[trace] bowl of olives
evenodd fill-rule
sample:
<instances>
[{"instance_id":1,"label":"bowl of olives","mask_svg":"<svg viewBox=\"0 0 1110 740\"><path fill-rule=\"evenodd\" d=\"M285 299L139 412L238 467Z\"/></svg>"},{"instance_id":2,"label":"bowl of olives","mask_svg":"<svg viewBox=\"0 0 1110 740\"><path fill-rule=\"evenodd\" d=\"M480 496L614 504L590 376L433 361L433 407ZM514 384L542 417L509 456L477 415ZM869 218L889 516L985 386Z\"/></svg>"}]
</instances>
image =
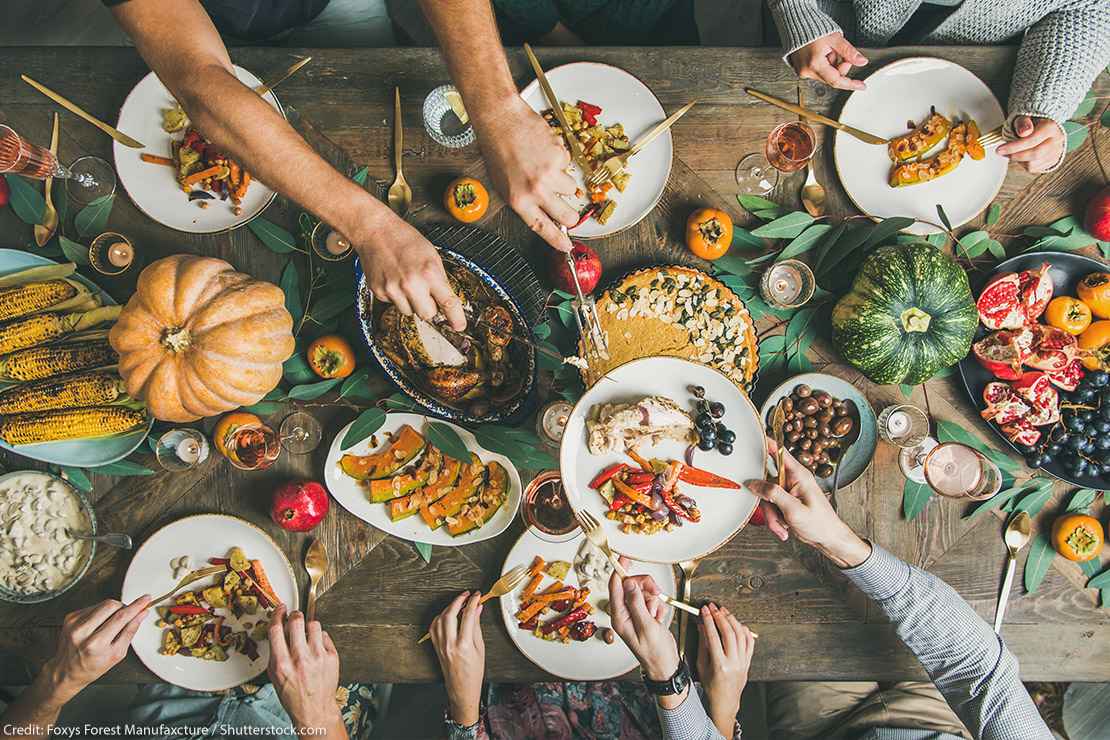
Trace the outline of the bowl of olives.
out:
<instances>
[{"instance_id":1,"label":"bowl of olives","mask_svg":"<svg viewBox=\"0 0 1110 740\"><path fill-rule=\"evenodd\" d=\"M783 439L787 450L829 488L835 475L837 466L842 466L837 481L838 488L850 485L867 469L874 456L877 443L877 426L875 414L869 402L854 386L837 377L820 373L809 373L790 378L772 391L760 410L768 436L773 438L771 420L776 406L781 406L784 413Z\"/></svg>"}]
</instances>

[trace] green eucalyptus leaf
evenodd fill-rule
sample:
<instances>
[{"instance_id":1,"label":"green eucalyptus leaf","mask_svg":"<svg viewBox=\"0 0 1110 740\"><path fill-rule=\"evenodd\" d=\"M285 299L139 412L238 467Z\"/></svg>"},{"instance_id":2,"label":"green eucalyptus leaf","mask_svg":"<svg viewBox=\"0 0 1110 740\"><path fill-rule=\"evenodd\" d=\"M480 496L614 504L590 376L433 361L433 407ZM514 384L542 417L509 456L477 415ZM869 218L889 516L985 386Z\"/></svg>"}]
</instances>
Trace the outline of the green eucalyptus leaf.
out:
<instances>
[{"instance_id":1,"label":"green eucalyptus leaf","mask_svg":"<svg viewBox=\"0 0 1110 740\"><path fill-rule=\"evenodd\" d=\"M937 212L942 224L950 231L953 231L953 228L949 219L946 213L941 204L937 203L936 208Z\"/></svg>"},{"instance_id":2,"label":"green eucalyptus leaf","mask_svg":"<svg viewBox=\"0 0 1110 740\"><path fill-rule=\"evenodd\" d=\"M1085 513L1094 502L1101 492L1093 489L1081 489L1074 492L1067 505L1066 511L1072 513Z\"/></svg>"},{"instance_id":3,"label":"green eucalyptus leaf","mask_svg":"<svg viewBox=\"0 0 1110 740\"><path fill-rule=\"evenodd\" d=\"M985 242L987 251L989 251L992 256L999 260L1005 260L1006 256L1006 252L1004 246L998 241L994 239L987 239Z\"/></svg>"},{"instance_id":4,"label":"green eucalyptus leaf","mask_svg":"<svg viewBox=\"0 0 1110 740\"><path fill-rule=\"evenodd\" d=\"M989 208L986 215L985 220L986 225L990 226L995 224L999 221L1002 207L1000 203L993 203Z\"/></svg>"},{"instance_id":5,"label":"green eucalyptus leaf","mask_svg":"<svg viewBox=\"0 0 1110 740\"><path fill-rule=\"evenodd\" d=\"M559 289L553 289L551 292L564 300L571 300L576 297L567 292Z\"/></svg>"},{"instance_id":6,"label":"green eucalyptus leaf","mask_svg":"<svg viewBox=\"0 0 1110 740\"><path fill-rule=\"evenodd\" d=\"M316 322L323 323L339 315L355 304L355 291L348 289L333 289L314 299L308 307L308 314Z\"/></svg>"},{"instance_id":7,"label":"green eucalyptus leaf","mask_svg":"<svg viewBox=\"0 0 1110 740\"><path fill-rule=\"evenodd\" d=\"M368 166L363 166L354 173L351 177L352 180L360 185L366 185L368 174Z\"/></svg>"},{"instance_id":8,"label":"green eucalyptus leaf","mask_svg":"<svg viewBox=\"0 0 1110 740\"><path fill-rule=\"evenodd\" d=\"M733 238L729 248L745 251L757 250L762 251L766 245L762 239L753 235L751 231L743 227L736 225L733 230ZM718 263L722 260L718 259L714 264Z\"/></svg>"},{"instance_id":9,"label":"green eucalyptus leaf","mask_svg":"<svg viewBox=\"0 0 1110 740\"><path fill-rule=\"evenodd\" d=\"M746 210L752 213L762 210L777 209L781 209L782 206L778 203L756 195L740 194L736 196L739 204Z\"/></svg>"},{"instance_id":10,"label":"green eucalyptus leaf","mask_svg":"<svg viewBox=\"0 0 1110 740\"><path fill-rule=\"evenodd\" d=\"M874 225L862 245L861 249L866 252L874 247L881 246L886 239L897 234L915 223L914 219L906 217L889 217Z\"/></svg>"},{"instance_id":11,"label":"green eucalyptus leaf","mask_svg":"<svg viewBox=\"0 0 1110 740\"><path fill-rule=\"evenodd\" d=\"M926 484L906 479L903 490L903 515L908 520L912 520L922 512L933 494L932 489Z\"/></svg>"},{"instance_id":12,"label":"green eucalyptus leaf","mask_svg":"<svg viewBox=\"0 0 1110 740\"><path fill-rule=\"evenodd\" d=\"M262 401L242 408L242 410L263 417L268 417L276 414L281 411L284 407L282 403L270 401Z\"/></svg>"},{"instance_id":13,"label":"green eucalyptus leaf","mask_svg":"<svg viewBox=\"0 0 1110 740\"><path fill-rule=\"evenodd\" d=\"M79 468L67 466L62 466L58 469L62 477L82 492L89 493L93 492L93 486L85 471Z\"/></svg>"},{"instance_id":14,"label":"green eucalyptus leaf","mask_svg":"<svg viewBox=\"0 0 1110 740\"><path fill-rule=\"evenodd\" d=\"M844 221L845 231L835 240L835 246L827 251L823 249L815 267L815 272L820 275L838 272L852 254L864 244L871 232L871 224L859 224L849 225Z\"/></svg>"},{"instance_id":15,"label":"green eucalyptus leaf","mask_svg":"<svg viewBox=\"0 0 1110 740\"><path fill-rule=\"evenodd\" d=\"M772 209L768 209L756 211L754 215L761 220L766 221L771 221L783 215L784 211L780 208L776 208Z\"/></svg>"},{"instance_id":16,"label":"green eucalyptus leaf","mask_svg":"<svg viewBox=\"0 0 1110 740\"><path fill-rule=\"evenodd\" d=\"M551 327L549 321L544 321L537 325L533 330L533 336L538 340L544 340L551 336Z\"/></svg>"},{"instance_id":17,"label":"green eucalyptus leaf","mask_svg":"<svg viewBox=\"0 0 1110 740\"><path fill-rule=\"evenodd\" d=\"M1077 564L1080 569L1089 579L1092 578L1098 574L1101 568L1101 563L1098 558L1090 560L1077 562Z\"/></svg>"},{"instance_id":18,"label":"green eucalyptus leaf","mask_svg":"<svg viewBox=\"0 0 1110 740\"><path fill-rule=\"evenodd\" d=\"M66 259L80 265L90 265L89 248L69 239L63 235L59 234L58 239L59 246Z\"/></svg>"},{"instance_id":19,"label":"green eucalyptus leaf","mask_svg":"<svg viewBox=\"0 0 1110 740\"><path fill-rule=\"evenodd\" d=\"M386 412L376 407L371 407L360 414L352 423L341 442L341 449L349 449L368 438L380 429L386 419Z\"/></svg>"},{"instance_id":20,"label":"green eucalyptus leaf","mask_svg":"<svg viewBox=\"0 0 1110 740\"><path fill-rule=\"evenodd\" d=\"M792 258L809 250L833 227L828 224L814 224L807 228L790 242L784 248L774 260L777 261Z\"/></svg>"},{"instance_id":21,"label":"green eucalyptus leaf","mask_svg":"<svg viewBox=\"0 0 1110 740\"><path fill-rule=\"evenodd\" d=\"M575 311L570 300L551 306L551 310L553 310L560 321L566 329L573 331L577 331L577 325L575 319Z\"/></svg>"},{"instance_id":22,"label":"green eucalyptus leaf","mask_svg":"<svg viewBox=\"0 0 1110 740\"><path fill-rule=\"evenodd\" d=\"M803 352L797 350L789 359L787 363L787 371L793 374L799 374L812 372L813 368L812 364Z\"/></svg>"},{"instance_id":23,"label":"green eucalyptus leaf","mask_svg":"<svg viewBox=\"0 0 1110 740\"><path fill-rule=\"evenodd\" d=\"M729 275L742 279L751 275L753 270L749 261L744 257L731 251L713 262L713 271L719 280L723 276L727 277Z\"/></svg>"},{"instance_id":24,"label":"green eucalyptus leaf","mask_svg":"<svg viewBox=\"0 0 1110 740\"><path fill-rule=\"evenodd\" d=\"M948 235L943 232L935 232L935 233L928 235L925 240L930 244L938 248L944 247L948 241Z\"/></svg>"},{"instance_id":25,"label":"green eucalyptus leaf","mask_svg":"<svg viewBox=\"0 0 1110 740\"><path fill-rule=\"evenodd\" d=\"M301 251L297 245L295 237L285 229L262 217L257 217L248 222L248 227L262 243L272 251L280 254Z\"/></svg>"},{"instance_id":26,"label":"green eucalyptus leaf","mask_svg":"<svg viewBox=\"0 0 1110 740\"><path fill-rule=\"evenodd\" d=\"M1039 483L1029 492L1022 495L1015 505L1013 511L1016 513L1024 511L1034 518L1049 500L1051 500L1053 494L1051 481L1045 479Z\"/></svg>"},{"instance_id":27,"label":"green eucalyptus leaf","mask_svg":"<svg viewBox=\"0 0 1110 740\"><path fill-rule=\"evenodd\" d=\"M114 202L115 194L98 197L92 201L78 212L75 217L74 225L78 234L83 237L87 237L100 234L105 230Z\"/></svg>"},{"instance_id":28,"label":"green eucalyptus leaf","mask_svg":"<svg viewBox=\"0 0 1110 740\"><path fill-rule=\"evenodd\" d=\"M1107 107L1102 113L1099 120L1101 126L1106 127L1110 127L1110 107Z\"/></svg>"},{"instance_id":29,"label":"green eucalyptus leaf","mask_svg":"<svg viewBox=\"0 0 1110 740\"><path fill-rule=\"evenodd\" d=\"M801 337L806 334L817 315L817 311L816 307L808 307L798 310L790 320L784 335L786 344L792 344Z\"/></svg>"},{"instance_id":30,"label":"green eucalyptus leaf","mask_svg":"<svg viewBox=\"0 0 1110 740\"><path fill-rule=\"evenodd\" d=\"M126 460L120 460L115 462L110 463L90 469L90 472L98 474L118 476L147 476L154 475L155 471L133 462Z\"/></svg>"},{"instance_id":31,"label":"green eucalyptus leaf","mask_svg":"<svg viewBox=\"0 0 1110 740\"><path fill-rule=\"evenodd\" d=\"M1110 588L1110 568L1107 568L1106 570L1092 578L1086 583L1086 587L1103 589Z\"/></svg>"},{"instance_id":32,"label":"green eucalyptus leaf","mask_svg":"<svg viewBox=\"0 0 1110 740\"><path fill-rule=\"evenodd\" d=\"M1082 118L1088 115L1095 107L1097 99L1092 89L1085 96L1079 104L1076 109L1069 118L1074 119Z\"/></svg>"},{"instance_id":33,"label":"green eucalyptus leaf","mask_svg":"<svg viewBox=\"0 0 1110 740\"><path fill-rule=\"evenodd\" d=\"M432 555L432 545L420 542L413 542L414 547L425 563L430 563Z\"/></svg>"},{"instance_id":34,"label":"green eucalyptus leaf","mask_svg":"<svg viewBox=\"0 0 1110 740\"><path fill-rule=\"evenodd\" d=\"M751 232L753 236L765 238L780 239L792 239L802 233L815 220L811 215L803 211L793 211L761 226Z\"/></svg>"},{"instance_id":35,"label":"green eucalyptus leaf","mask_svg":"<svg viewBox=\"0 0 1110 740\"><path fill-rule=\"evenodd\" d=\"M313 400L323 395L342 382L342 378L332 378L313 383L297 385L289 389L287 398L295 400Z\"/></svg>"},{"instance_id":36,"label":"green eucalyptus leaf","mask_svg":"<svg viewBox=\"0 0 1110 740\"><path fill-rule=\"evenodd\" d=\"M1067 147L1067 152L1071 152L1079 148L1085 141L1090 133L1088 127L1084 124L1073 121L1064 121L1063 126L1066 135Z\"/></svg>"},{"instance_id":37,"label":"green eucalyptus leaf","mask_svg":"<svg viewBox=\"0 0 1110 740\"><path fill-rule=\"evenodd\" d=\"M993 497L974 506L965 514L963 518L974 518L983 512L1002 507L1016 497L1033 489L1026 484L1005 488Z\"/></svg>"},{"instance_id":38,"label":"green eucalyptus leaf","mask_svg":"<svg viewBox=\"0 0 1110 740\"><path fill-rule=\"evenodd\" d=\"M464 461L469 459L470 452L457 433L451 426L438 422L428 422L424 430L426 439L446 456L457 460Z\"/></svg>"},{"instance_id":39,"label":"green eucalyptus leaf","mask_svg":"<svg viewBox=\"0 0 1110 740\"><path fill-rule=\"evenodd\" d=\"M283 376L286 381L294 385L306 383L317 377L305 359L302 353L297 352L283 363Z\"/></svg>"},{"instance_id":40,"label":"green eucalyptus leaf","mask_svg":"<svg viewBox=\"0 0 1110 740\"><path fill-rule=\"evenodd\" d=\"M827 258L847 229L848 225L848 221L842 221L833 227L830 231L826 233L815 253L812 262L812 266L815 273Z\"/></svg>"},{"instance_id":41,"label":"green eucalyptus leaf","mask_svg":"<svg viewBox=\"0 0 1110 740\"><path fill-rule=\"evenodd\" d=\"M18 217L27 224L34 226L42 222L45 209L45 201L41 193L22 176L7 174L3 175L9 186L10 196L9 204Z\"/></svg>"},{"instance_id":42,"label":"green eucalyptus leaf","mask_svg":"<svg viewBox=\"0 0 1110 740\"><path fill-rule=\"evenodd\" d=\"M986 241L990 239L988 232L982 230L978 230L967 233L960 237L958 243L961 250L970 258L979 256L986 251Z\"/></svg>"},{"instance_id":43,"label":"green eucalyptus leaf","mask_svg":"<svg viewBox=\"0 0 1110 740\"><path fill-rule=\"evenodd\" d=\"M1037 533L1031 543L1023 574L1024 591L1028 594L1033 593L1043 580L1056 555L1051 543L1043 534Z\"/></svg>"},{"instance_id":44,"label":"green eucalyptus leaf","mask_svg":"<svg viewBox=\"0 0 1110 740\"><path fill-rule=\"evenodd\" d=\"M299 326L304 313L301 293L301 282L299 273L294 260L289 260L281 273L279 285L284 294L285 307L292 317L294 326Z\"/></svg>"},{"instance_id":45,"label":"green eucalyptus leaf","mask_svg":"<svg viewBox=\"0 0 1110 740\"><path fill-rule=\"evenodd\" d=\"M370 373L370 368L363 367L358 369L345 379L341 385L337 400L345 397L353 393L357 394L357 390L366 386Z\"/></svg>"}]
</instances>

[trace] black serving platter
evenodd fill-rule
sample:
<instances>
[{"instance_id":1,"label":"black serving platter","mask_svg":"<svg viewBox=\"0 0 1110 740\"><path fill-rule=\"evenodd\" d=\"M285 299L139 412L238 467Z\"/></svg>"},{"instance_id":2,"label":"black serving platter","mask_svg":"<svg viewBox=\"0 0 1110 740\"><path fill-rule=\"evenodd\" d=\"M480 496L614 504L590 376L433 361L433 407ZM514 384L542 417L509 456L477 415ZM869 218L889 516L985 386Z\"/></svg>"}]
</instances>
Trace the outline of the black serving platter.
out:
<instances>
[{"instance_id":1,"label":"black serving platter","mask_svg":"<svg viewBox=\"0 0 1110 740\"><path fill-rule=\"evenodd\" d=\"M1088 273L1106 271L1107 265L1095 259L1081 255L1063 252L1033 252L1023 254L1000 263L992 273L972 283L973 295L977 298L985 284L996 274L1006 272L1018 272L1036 268L1047 262L1050 266L1050 273L1053 283L1053 296L1076 296L1077 282ZM983 409L982 392L987 383L995 380L994 376L977 361L972 351L959 364L959 371L964 386L976 410ZM1097 489L1110 489L1110 476L1086 476L1076 477L1068 474L1060 463L1055 461L1041 468L1049 475L1074 485ZM985 422L1007 447L1021 457L1021 451L1003 435L997 425L992 422ZM976 342L989 332L980 324L975 336ZM1039 427L1043 434L1052 427Z\"/></svg>"}]
</instances>

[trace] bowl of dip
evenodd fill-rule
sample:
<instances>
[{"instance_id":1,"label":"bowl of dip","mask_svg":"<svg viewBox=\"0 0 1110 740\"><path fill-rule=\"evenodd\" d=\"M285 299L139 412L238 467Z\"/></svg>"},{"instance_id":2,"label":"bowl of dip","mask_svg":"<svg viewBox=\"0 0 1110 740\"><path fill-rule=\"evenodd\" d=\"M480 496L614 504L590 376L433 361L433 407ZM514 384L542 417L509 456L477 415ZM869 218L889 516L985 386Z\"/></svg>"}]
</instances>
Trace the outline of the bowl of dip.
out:
<instances>
[{"instance_id":1,"label":"bowl of dip","mask_svg":"<svg viewBox=\"0 0 1110 740\"><path fill-rule=\"evenodd\" d=\"M95 552L95 542L71 538L67 531L96 534L96 522L92 507L84 495L63 479L42 471L15 471L0 476L0 599L14 603L29 604L50 600L65 592L85 575Z\"/></svg>"}]
</instances>

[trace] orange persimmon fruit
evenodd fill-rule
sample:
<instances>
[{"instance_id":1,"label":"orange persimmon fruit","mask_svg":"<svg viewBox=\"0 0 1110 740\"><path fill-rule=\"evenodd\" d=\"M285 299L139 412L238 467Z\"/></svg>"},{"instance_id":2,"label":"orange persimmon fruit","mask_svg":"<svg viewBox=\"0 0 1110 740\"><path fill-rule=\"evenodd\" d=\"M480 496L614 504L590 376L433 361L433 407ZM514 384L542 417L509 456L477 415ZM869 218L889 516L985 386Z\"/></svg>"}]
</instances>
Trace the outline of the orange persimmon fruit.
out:
<instances>
[{"instance_id":1,"label":"orange persimmon fruit","mask_svg":"<svg viewBox=\"0 0 1110 740\"><path fill-rule=\"evenodd\" d=\"M731 245L733 234L733 225L730 216L722 210L711 208L696 209L689 217L686 226L686 244L689 250L698 257L708 260L714 260L723 256Z\"/></svg>"},{"instance_id":2,"label":"orange persimmon fruit","mask_svg":"<svg viewBox=\"0 0 1110 740\"><path fill-rule=\"evenodd\" d=\"M1088 561L1098 557L1102 550L1104 543L1103 531L1100 522L1092 516L1076 513L1070 513L1056 518L1052 528L1052 543L1057 552L1067 559L1078 562Z\"/></svg>"},{"instance_id":3,"label":"orange persimmon fruit","mask_svg":"<svg viewBox=\"0 0 1110 740\"><path fill-rule=\"evenodd\" d=\"M309 345L306 353L307 361L311 369L319 376L326 379L345 378L351 375L355 367L355 359L354 352L349 342L339 335L326 335L318 338Z\"/></svg>"},{"instance_id":4,"label":"orange persimmon fruit","mask_svg":"<svg viewBox=\"0 0 1110 740\"><path fill-rule=\"evenodd\" d=\"M489 206L489 194L481 182L474 178L468 177L460 177L450 183L444 195L444 205L449 214L457 220L464 223L471 223L483 218Z\"/></svg>"}]
</instances>

